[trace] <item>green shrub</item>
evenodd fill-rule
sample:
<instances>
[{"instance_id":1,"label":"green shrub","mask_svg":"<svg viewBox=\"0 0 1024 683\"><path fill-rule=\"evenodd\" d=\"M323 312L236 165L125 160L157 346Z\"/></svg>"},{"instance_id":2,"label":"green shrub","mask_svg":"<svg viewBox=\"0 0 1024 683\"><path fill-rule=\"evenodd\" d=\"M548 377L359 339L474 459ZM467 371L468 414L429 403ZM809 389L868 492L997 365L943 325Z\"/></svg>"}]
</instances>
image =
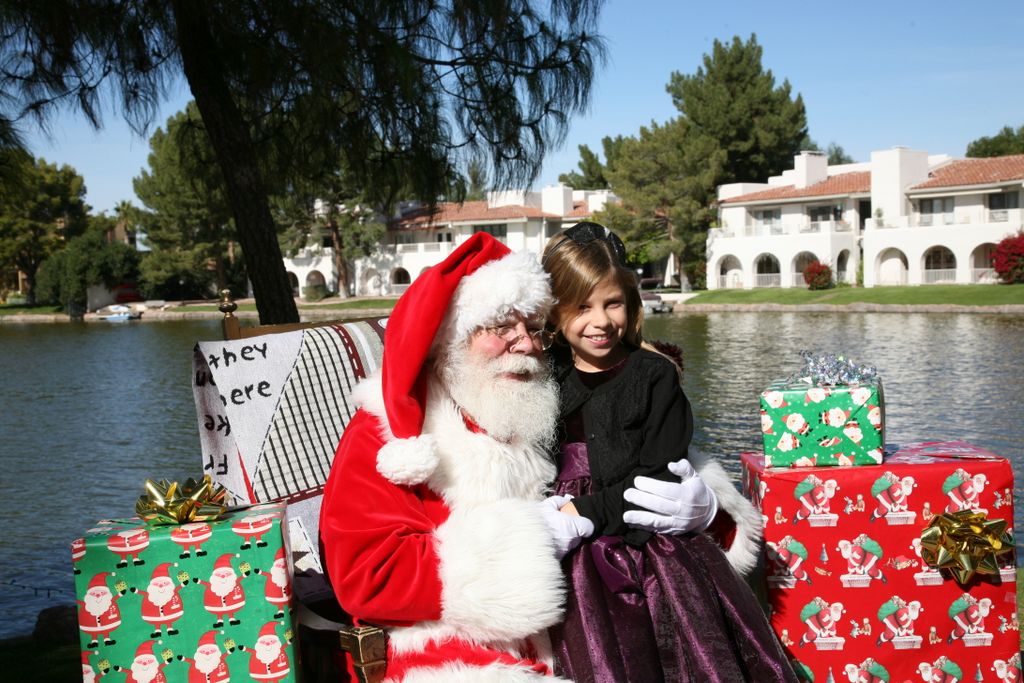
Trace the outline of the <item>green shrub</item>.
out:
<instances>
[{"instance_id":1,"label":"green shrub","mask_svg":"<svg viewBox=\"0 0 1024 683\"><path fill-rule=\"evenodd\" d=\"M831 268L826 264L817 261L813 261L806 266L803 272L804 279L810 290L819 290L828 289L833 286L832 273Z\"/></svg>"},{"instance_id":2,"label":"green shrub","mask_svg":"<svg viewBox=\"0 0 1024 683\"><path fill-rule=\"evenodd\" d=\"M305 301L314 302L322 300L328 296L328 290L326 285L311 285L303 288L302 291L302 297Z\"/></svg>"}]
</instances>

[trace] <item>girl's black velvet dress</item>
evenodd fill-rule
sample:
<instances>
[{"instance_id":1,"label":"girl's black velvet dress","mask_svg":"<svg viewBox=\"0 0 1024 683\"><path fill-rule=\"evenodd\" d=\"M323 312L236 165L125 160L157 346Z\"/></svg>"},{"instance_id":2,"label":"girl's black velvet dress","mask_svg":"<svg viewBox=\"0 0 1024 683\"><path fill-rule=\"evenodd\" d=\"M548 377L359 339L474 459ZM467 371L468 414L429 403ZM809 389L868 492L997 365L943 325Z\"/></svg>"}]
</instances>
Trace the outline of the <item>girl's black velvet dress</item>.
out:
<instances>
[{"instance_id":1,"label":"girl's black velvet dress","mask_svg":"<svg viewBox=\"0 0 1024 683\"><path fill-rule=\"evenodd\" d=\"M594 521L598 532L564 559L563 564L570 586L565 622L551 631L558 673L578 683L643 683L701 681L770 683L797 680L751 591L732 569L718 545L703 533L672 536L625 530L620 519L601 525ZM562 366L557 375L567 397L585 395L584 403L574 408L570 397L567 414L563 414L563 433L556 493L577 496L579 511L604 509L588 455L588 439L629 427L613 423L620 411L611 411L612 424L585 424L583 404L605 391L619 399L642 403L658 392L637 400L628 373L648 374L637 370L636 355L649 352L636 350L621 365L601 373L584 373ZM622 487L619 481L609 487L617 492L632 484L631 475ZM677 388L674 368L666 361L664 367ZM689 403L678 420L689 420ZM642 409L658 413L658 406L646 406Z\"/></svg>"}]
</instances>

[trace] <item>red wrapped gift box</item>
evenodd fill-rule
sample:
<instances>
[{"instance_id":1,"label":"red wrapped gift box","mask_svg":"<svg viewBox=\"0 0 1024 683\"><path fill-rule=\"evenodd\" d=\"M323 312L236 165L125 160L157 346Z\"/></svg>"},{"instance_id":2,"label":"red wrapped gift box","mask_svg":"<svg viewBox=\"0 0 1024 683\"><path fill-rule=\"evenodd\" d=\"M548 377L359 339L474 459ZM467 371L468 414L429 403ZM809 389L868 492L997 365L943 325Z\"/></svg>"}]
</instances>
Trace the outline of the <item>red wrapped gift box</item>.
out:
<instances>
[{"instance_id":1,"label":"red wrapped gift box","mask_svg":"<svg viewBox=\"0 0 1024 683\"><path fill-rule=\"evenodd\" d=\"M846 468L765 468L763 453L743 453L744 491L762 511L765 528L768 591L772 625L802 675L813 681L1002 681L1021 681L1014 553L1001 555L999 576L973 578L966 586L923 564L920 554L920 533L934 515L961 510L984 512L989 519L1013 520L1013 474L1008 460L965 442L924 442L907 445L886 456L881 465Z\"/></svg>"}]
</instances>

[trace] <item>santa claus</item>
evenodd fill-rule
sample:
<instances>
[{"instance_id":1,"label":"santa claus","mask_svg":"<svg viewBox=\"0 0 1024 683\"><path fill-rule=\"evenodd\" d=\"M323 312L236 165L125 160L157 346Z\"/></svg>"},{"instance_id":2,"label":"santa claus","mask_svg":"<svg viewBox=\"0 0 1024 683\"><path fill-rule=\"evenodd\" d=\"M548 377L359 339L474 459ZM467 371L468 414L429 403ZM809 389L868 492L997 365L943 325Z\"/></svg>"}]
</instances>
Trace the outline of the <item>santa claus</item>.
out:
<instances>
[{"instance_id":1,"label":"santa claus","mask_svg":"<svg viewBox=\"0 0 1024 683\"><path fill-rule=\"evenodd\" d=\"M179 594L183 584L176 584L170 577L168 570L172 563L162 563L156 567L151 575L151 579L146 590L141 590L134 587L130 591L142 595L141 610L142 619L153 627L152 638L160 638L165 628L168 635L176 635L179 631L173 627L174 622L181 618L184 613L183 604Z\"/></svg>"},{"instance_id":2,"label":"santa claus","mask_svg":"<svg viewBox=\"0 0 1024 683\"><path fill-rule=\"evenodd\" d=\"M250 654L249 671L250 679L256 681L278 681L287 676L290 672L289 660L286 651L286 646L276 633L277 622L272 621L266 623L261 629L255 645L251 646L243 645L239 647Z\"/></svg>"},{"instance_id":3,"label":"santa claus","mask_svg":"<svg viewBox=\"0 0 1024 683\"><path fill-rule=\"evenodd\" d=\"M170 539L182 548L179 559L189 558L193 552L200 558L208 553L201 547L212 535L212 529L210 525L204 522L194 522L180 525L173 528L170 532Z\"/></svg>"},{"instance_id":4,"label":"santa claus","mask_svg":"<svg viewBox=\"0 0 1024 683\"><path fill-rule=\"evenodd\" d=\"M77 538L72 542L71 547L72 559L74 568L72 572L76 575L81 574L81 570L78 566L78 562L85 557L86 551L85 538Z\"/></svg>"},{"instance_id":5,"label":"santa claus","mask_svg":"<svg viewBox=\"0 0 1024 683\"><path fill-rule=\"evenodd\" d=\"M90 651L81 651L82 677L83 683L94 683L102 678L102 673L98 677L89 660L91 656L96 653Z\"/></svg>"},{"instance_id":6,"label":"santa claus","mask_svg":"<svg viewBox=\"0 0 1024 683\"><path fill-rule=\"evenodd\" d=\"M163 671L168 662L159 660L153 653L154 640L147 640L140 644L136 650L134 659L129 667L114 666L115 671L127 672L125 683L166 683L166 678Z\"/></svg>"},{"instance_id":7,"label":"santa claus","mask_svg":"<svg viewBox=\"0 0 1024 683\"><path fill-rule=\"evenodd\" d=\"M291 586L284 548L282 546L276 554L274 562L269 572L264 572L266 579L264 590L266 601L278 608L273 618L278 619L284 617L284 612L291 600L292 593Z\"/></svg>"},{"instance_id":8,"label":"santa claus","mask_svg":"<svg viewBox=\"0 0 1024 683\"><path fill-rule=\"evenodd\" d=\"M91 639L87 647L90 648L98 646L98 640L101 635L105 645L113 645L117 641L109 637L121 624L120 610L117 604L121 594L115 595L106 584L106 577L112 575L110 572L100 572L93 576L89 583L82 600L78 600L78 611L79 627L81 631L89 635Z\"/></svg>"},{"instance_id":9,"label":"santa claus","mask_svg":"<svg viewBox=\"0 0 1024 683\"><path fill-rule=\"evenodd\" d=\"M251 514L234 521L231 526L233 532L242 537L243 542L239 547L243 550L248 549L255 543L256 547L266 547L268 543L262 540L262 536L272 529L275 516L267 514Z\"/></svg>"},{"instance_id":10,"label":"santa claus","mask_svg":"<svg viewBox=\"0 0 1024 683\"><path fill-rule=\"evenodd\" d=\"M552 302L548 280L534 254L514 253L485 233L477 233L446 260L421 274L398 302L388 322L381 373L359 385L356 397L359 407L341 438L324 494L319 528L328 572L342 608L357 619L388 626L387 675L389 681L465 683L555 681L546 631L562 618L565 589L557 552L564 553L588 533L584 519L546 508L542 501L557 471L549 456L559 402L537 336ZM498 325L514 330L516 338L482 334L482 329ZM760 532L757 512L744 535Z\"/></svg>"},{"instance_id":11,"label":"santa claus","mask_svg":"<svg viewBox=\"0 0 1024 683\"><path fill-rule=\"evenodd\" d=\"M217 631L207 631L198 641L196 650L192 659L179 654L178 660L189 663L188 683L227 683L230 677L230 673L221 650L216 641Z\"/></svg>"},{"instance_id":12,"label":"santa claus","mask_svg":"<svg viewBox=\"0 0 1024 683\"><path fill-rule=\"evenodd\" d=\"M216 561L208 582L194 577L193 581L206 587L203 600L205 609L217 618L212 628L221 628L224 624L224 616L228 617L230 624L236 625L241 622L235 616L245 605L245 593L240 580L249 574L244 575L240 578L231 564L231 559L236 556L229 553L220 556Z\"/></svg>"},{"instance_id":13,"label":"santa claus","mask_svg":"<svg viewBox=\"0 0 1024 683\"><path fill-rule=\"evenodd\" d=\"M107 544L108 549L119 556L120 560L115 567L120 568L127 567L129 558L133 559L133 564L137 566L146 563L139 555L149 546L149 534L145 528L134 528L113 533L108 537Z\"/></svg>"}]
</instances>

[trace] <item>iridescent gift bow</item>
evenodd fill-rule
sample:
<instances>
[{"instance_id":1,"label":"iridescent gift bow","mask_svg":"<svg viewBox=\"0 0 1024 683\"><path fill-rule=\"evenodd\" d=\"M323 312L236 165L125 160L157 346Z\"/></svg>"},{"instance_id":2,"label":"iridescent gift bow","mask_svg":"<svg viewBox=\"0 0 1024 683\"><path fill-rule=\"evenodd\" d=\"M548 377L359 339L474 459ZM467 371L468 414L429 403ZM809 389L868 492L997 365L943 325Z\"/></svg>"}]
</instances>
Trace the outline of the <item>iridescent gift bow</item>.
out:
<instances>
[{"instance_id":1,"label":"iridescent gift bow","mask_svg":"<svg viewBox=\"0 0 1024 683\"><path fill-rule=\"evenodd\" d=\"M877 379L878 375L877 369L873 366L859 364L842 355L818 353L804 350L799 352L800 356L804 359L804 368L793 377L794 381L801 381L812 385L825 386L863 384Z\"/></svg>"},{"instance_id":2,"label":"iridescent gift bow","mask_svg":"<svg viewBox=\"0 0 1024 683\"><path fill-rule=\"evenodd\" d=\"M146 493L138 498L136 505L136 514L148 523L156 525L175 524L213 520L222 515L226 507L225 500L227 492L222 486L213 484L210 475L205 475L201 480L187 479L183 485L165 480L155 481L148 479L145 482Z\"/></svg>"}]
</instances>

